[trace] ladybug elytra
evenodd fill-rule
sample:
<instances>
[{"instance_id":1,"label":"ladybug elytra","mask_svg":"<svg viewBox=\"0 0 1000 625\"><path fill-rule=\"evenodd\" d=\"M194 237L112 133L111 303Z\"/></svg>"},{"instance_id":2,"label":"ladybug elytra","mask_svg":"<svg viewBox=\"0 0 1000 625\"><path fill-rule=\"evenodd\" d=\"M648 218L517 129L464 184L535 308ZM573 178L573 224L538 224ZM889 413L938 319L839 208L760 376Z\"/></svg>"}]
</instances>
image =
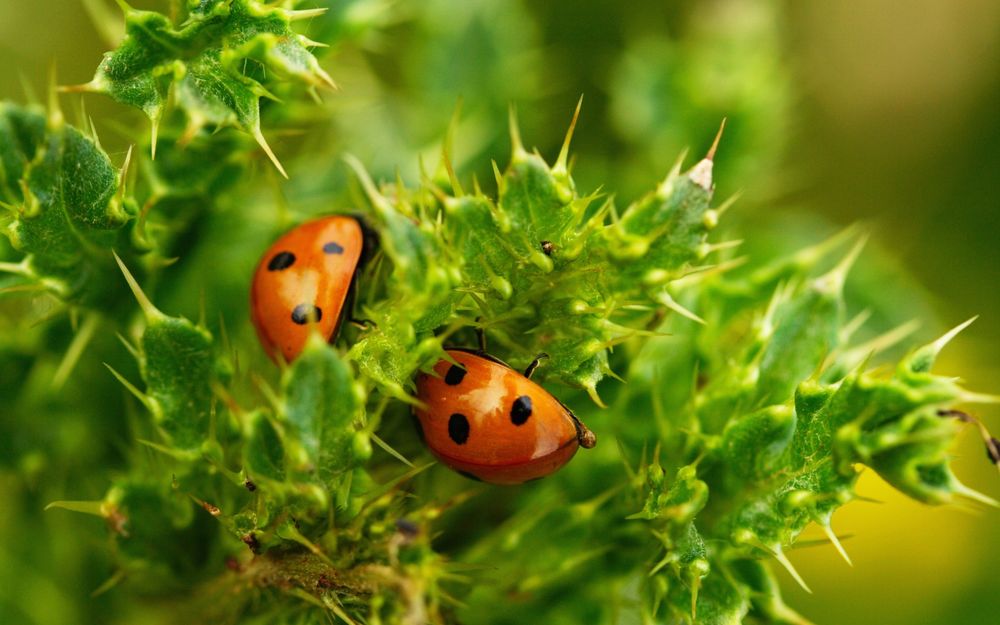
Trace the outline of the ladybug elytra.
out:
<instances>
[{"instance_id":1,"label":"ladybug elytra","mask_svg":"<svg viewBox=\"0 0 1000 625\"><path fill-rule=\"evenodd\" d=\"M255 270L251 290L251 316L259 338L269 356L274 360L282 358L287 362L294 360L303 348L313 325L327 341L335 339L348 297L352 290L354 277L365 250L365 232L358 218L345 215L334 215L303 223L282 236L266 251Z\"/></svg>"},{"instance_id":2,"label":"ladybug elytra","mask_svg":"<svg viewBox=\"0 0 1000 625\"><path fill-rule=\"evenodd\" d=\"M417 378L417 396L426 408L416 408L415 412L426 443L435 456L451 468L468 477L496 484L517 484L549 475L568 463L579 447L592 448L596 441L594 434L584 426L566 406L529 378L539 360L534 361L523 375L482 351L452 348L445 350L452 362L442 359L434 367L435 375L424 373Z\"/></svg>"}]
</instances>

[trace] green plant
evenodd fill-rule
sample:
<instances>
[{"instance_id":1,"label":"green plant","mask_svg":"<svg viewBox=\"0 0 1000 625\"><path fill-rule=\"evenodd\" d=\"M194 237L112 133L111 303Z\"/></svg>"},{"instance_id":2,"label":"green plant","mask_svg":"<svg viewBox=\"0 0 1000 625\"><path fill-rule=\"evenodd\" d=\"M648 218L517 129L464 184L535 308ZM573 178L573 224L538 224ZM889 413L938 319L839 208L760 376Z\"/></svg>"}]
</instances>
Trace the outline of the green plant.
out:
<instances>
[{"instance_id":1,"label":"green plant","mask_svg":"<svg viewBox=\"0 0 1000 625\"><path fill-rule=\"evenodd\" d=\"M712 236L730 203L713 204L714 150L685 171L682 161L646 195L623 207L603 191L578 192L569 167L570 132L553 164L524 148L512 114L510 163L494 168L496 193L455 175L448 137L439 168L412 185L399 179L376 183L354 157L352 192L322 210L361 210L380 235L380 252L361 274L357 305L372 327L346 328L335 346L313 339L299 360L278 370L265 360L249 331L243 296L257 252L298 216L274 209L270 169L255 166L258 146L274 160L261 132L261 117L289 127L309 121L305 95L328 80L291 26L294 2L217 1L174 3L174 16L126 10L126 40L106 58L90 86L143 111L153 122L153 137L116 169L95 136L67 124L55 100L46 108L0 104L0 182L11 249L6 248L0 390L13 398L13 422L28 439L47 440L33 416L46 411L90 432L98 422L124 432L84 466L88 479L61 478L83 492L49 506L93 514L107 522L113 573L104 589L135 611L169 597L174 605L146 619L242 622L591 622L806 623L782 602L771 562L793 569L786 554L806 526L816 522L839 550L832 514L852 499L859 467L869 467L906 495L930 504L991 500L961 485L949 468L948 450L966 415L954 407L995 398L966 391L957 381L930 371L953 332L887 366L881 354L905 338L905 327L858 341L864 319L844 298L844 283L862 246L853 230L810 248L765 259L735 257L736 244ZM436 363L446 342L471 344L476 326L485 329L492 352L519 367L544 350L550 356L538 376L597 432L601 444L543 482L507 489L473 484L431 463L408 425L414 374ZM40 476L59 445L15 458L25 475ZM257 113L259 97L278 92L282 101ZM202 312L187 278L201 274ZM991 458L999 461L995 440L986 439ZM106 399L85 405L95 391Z\"/></svg>"}]
</instances>

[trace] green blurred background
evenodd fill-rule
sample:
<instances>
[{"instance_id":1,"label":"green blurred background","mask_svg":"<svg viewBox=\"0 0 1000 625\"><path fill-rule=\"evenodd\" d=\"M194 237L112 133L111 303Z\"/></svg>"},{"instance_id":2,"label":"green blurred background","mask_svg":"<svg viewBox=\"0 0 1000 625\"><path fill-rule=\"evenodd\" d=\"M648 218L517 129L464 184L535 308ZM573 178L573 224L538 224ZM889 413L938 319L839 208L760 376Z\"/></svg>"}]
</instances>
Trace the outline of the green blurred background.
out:
<instances>
[{"instance_id":1,"label":"green blurred background","mask_svg":"<svg viewBox=\"0 0 1000 625\"><path fill-rule=\"evenodd\" d=\"M308 203L311 189L346 177L339 155L348 150L378 173L417 177L419 157L434 164L439 142L459 98L463 101L454 154L462 175L490 181L489 158L503 162L507 153L506 118L508 103L516 103L525 140L551 158L557 151L578 96L586 99L575 142L577 186L587 191L603 184L626 202L662 177L684 147L701 154L708 146L723 116L729 120L717 161L720 197L743 192L729 222L756 255L818 240L844 225L861 220L875 233L867 263L888 294L903 284L925 300L900 299L882 322L921 318L925 337L978 313L983 317L948 350L939 370L963 376L977 390L1000 393L996 356L1000 347L1000 4L993 0L869 0L863 3L732 0L671 2L598 0L513 1L509 0L355 0L331 3L349 26L334 33L322 18L306 29L313 38L338 42L323 63L342 88L319 107L308 137L276 136L268 138L280 157L301 150L311 157L293 165L287 201ZM855 503L833 519L856 563L852 570L828 547L795 550L791 557L815 591L810 597L783 576L789 603L821 625L995 623L1000 610L998 513L926 508L899 496L873 476L864 476L858 490L884 504ZM14 504L0 506L0 581L19 579L18 590L0 588L0 599L21 606L16 618L39 623L64 622L110 572L100 523ZM95 29L91 14L118 10L102 0L0 0L0 98L25 100L25 87L42 94L53 62L62 83L86 83L116 33L114 18ZM14 502L84 497L60 491L43 470L32 473L32 454L16 449L17 466L0 459L0 490ZM84 100L112 157L127 148L116 127L146 123L133 112L95 95ZM998 474L983 460L981 443L971 430L956 450L958 474L973 487L1000 497ZM3 541L52 541L63 562L15 560ZM50 424L66 439L86 438L76 424ZM1000 430L1000 410L976 407L994 430ZM63 97L66 109L79 109L80 99ZM99 490L105 475L86 477Z\"/></svg>"}]
</instances>

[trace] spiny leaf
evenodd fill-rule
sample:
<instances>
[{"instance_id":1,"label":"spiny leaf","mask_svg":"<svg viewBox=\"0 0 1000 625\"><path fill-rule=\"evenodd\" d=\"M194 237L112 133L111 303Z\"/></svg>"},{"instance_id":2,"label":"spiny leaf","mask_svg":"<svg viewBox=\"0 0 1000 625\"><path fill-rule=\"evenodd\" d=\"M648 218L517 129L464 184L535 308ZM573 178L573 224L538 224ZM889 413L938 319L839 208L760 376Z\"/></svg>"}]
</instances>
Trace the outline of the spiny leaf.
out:
<instances>
[{"instance_id":1,"label":"spiny leaf","mask_svg":"<svg viewBox=\"0 0 1000 625\"><path fill-rule=\"evenodd\" d=\"M49 119L39 110L0 102L0 198L15 206L15 217L5 231L15 248L25 254L29 277L45 286L64 299L93 306L106 305L120 292L120 283L111 279L113 263L108 249L114 244L129 250L127 226L138 212L132 201L119 194L119 174L108 157L93 140L59 118Z\"/></svg>"},{"instance_id":2,"label":"spiny leaf","mask_svg":"<svg viewBox=\"0 0 1000 625\"><path fill-rule=\"evenodd\" d=\"M316 471L320 479L332 489L336 489L336 479L349 470L368 459L371 454L371 445L365 433L353 430L353 423L360 417L361 397L353 382L351 372L344 360L317 335L313 335L302 354L287 371L283 385L285 400L283 418L287 428L286 445L295 469L299 471Z\"/></svg>"},{"instance_id":3,"label":"spiny leaf","mask_svg":"<svg viewBox=\"0 0 1000 625\"><path fill-rule=\"evenodd\" d=\"M253 0L228 0L196 3L183 23L176 24L160 13L133 9L125 5L125 37L119 47L106 54L91 82L72 89L105 93L120 102L141 109L153 123L151 150L155 158L158 127L163 116L171 90L175 91L177 104L186 115L190 135L203 127L234 126L250 134L258 143L281 173L286 173L264 138L260 126L260 97L273 97L269 88L282 81L293 81L304 85L333 87L333 82L308 49L306 42L291 29L294 12Z\"/></svg>"},{"instance_id":4,"label":"spiny leaf","mask_svg":"<svg viewBox=\"0 0 1000 625\"><path fill-rule=\"evenodd\" d=\"M145 313L146 326L138 342L138 357L141 374L146 385L145 402L152 414L155 423L174 447L183 452L200 450L204 444L211 442L210 434L214 397L212 383L220 374L213 338L208 331L183 318L167 316L152 305L122 261L117 259L122 271Z\"/></svg>"},{"instance_id":5,"label":"spiny leaf","mask_svg":"<svg viewBox=\"0 0 1000 625\"><path fill-rule=\"evenodd\" d=\"M457 618L474 624L502 603L510 621L557 620L571 595L575 610L596 622L622 618L662 623L807 623L783 604L771 571L779 563L804 584L787 555L806 525L817 523L839 547L830 525L832 514L853 498L858 465L868 466L909 496L932 503L978 497L952 475L947 450L962 422L949 406L973 396L956 381L930 372L947 337L913 352L891 371L879 370L857 350L902 339L901 332L869 343L850 343L860 322L845 322L844 280L860 246L838 261L832 256L844 239L759 270L757 263L731 275L705 256L727 249L707 240L720 215L712 206L712 160L705 158L685 173L679 164L656 189L619 212L613 200L577 191L563 150L553 166L523 149L517 128L511 162L498 176L498 194L464 193L457 174L409 187L399 180L378 184L351 158L362 192L362 217L382 244L358 273L356 313L365 323L345 324L336 346L315 337L273 385L263 370L231 381L207 329L159 311L139 286L153 281L126 273L146 323L135 349L145 390L118 376L148 410L162 436L137 442L162 453L141 455L100 505L116 536L123 569L209 574L256 617L258 591L279 590L274 603L292 612L303 602L341 620L438 622L451 593ZM550 355L537 374L582 388L608 410L590 407L583 393L551 389L620 445L604 445L545 481L501 493L436 470L404 426L414 375L440 359L444 343L473 344L476 327L485 329L490 351L520 367L543 350ZM199 202L237 179L241 139L190 136L173 128L164 135L159 162L145 170L151 210L148 239L162 246L200 214ZM190 556L220 530L244 543L225 577L217 561L199 569ZM224 23L223 2L206 2L190 8L192 24L210 15ZM40 143L35 156L4 166L24 177L46 148ZM372 454L371 441L414 461L406 471L388 454ZM180 555L151 542L155 533L185 547ZM185 162L186 149L214 162L201 167ZM619 381L597 390L609 374Z\"/></svg>"}]
</instances>

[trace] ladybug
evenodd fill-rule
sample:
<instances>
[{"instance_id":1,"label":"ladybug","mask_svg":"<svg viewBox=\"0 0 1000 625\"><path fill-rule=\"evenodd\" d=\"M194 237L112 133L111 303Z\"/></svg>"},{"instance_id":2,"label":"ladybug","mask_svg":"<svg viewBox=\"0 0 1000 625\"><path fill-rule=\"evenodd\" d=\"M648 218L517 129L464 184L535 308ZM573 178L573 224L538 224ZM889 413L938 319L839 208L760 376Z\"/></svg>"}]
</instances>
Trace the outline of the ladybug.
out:
<instances>
[{"instance_id":1,"label":"ladybug","mask_svg":"<svg viewBox=\"0 0 1000 625\"><path fill-rule=\"evenodd\" d=\"M592 448L596 442L596 436L581 423L569 409L530 378L542 355L531 363L523 375L481 350L447 348L446 353L451 361L442 358L434 367L434 374L422 373L417 378L417 397L424 407L415 409L418 426L428 447L440 461L467 477L496 484L517 484L546 476L558 470L572 458L579 447Z\"/></svg>"},{"instance_id":2,"label":"ladybug","mask_svg":"<svg viewBox=\"0 0 1000 625\"><path fill-rule=\"evenodd\" d=\"M345 308L345 304L351 297L356 273L371 243L367 242L369 232L358 218L346 215L335 215L309 221L294 228L282 236L264 253L255 270L250 293L251 317L259 338L269 356L277 362L280 358L287 362L294 360L302 350L313 325L327 341L335 339Z\"/></svg>"}]
</instances>

